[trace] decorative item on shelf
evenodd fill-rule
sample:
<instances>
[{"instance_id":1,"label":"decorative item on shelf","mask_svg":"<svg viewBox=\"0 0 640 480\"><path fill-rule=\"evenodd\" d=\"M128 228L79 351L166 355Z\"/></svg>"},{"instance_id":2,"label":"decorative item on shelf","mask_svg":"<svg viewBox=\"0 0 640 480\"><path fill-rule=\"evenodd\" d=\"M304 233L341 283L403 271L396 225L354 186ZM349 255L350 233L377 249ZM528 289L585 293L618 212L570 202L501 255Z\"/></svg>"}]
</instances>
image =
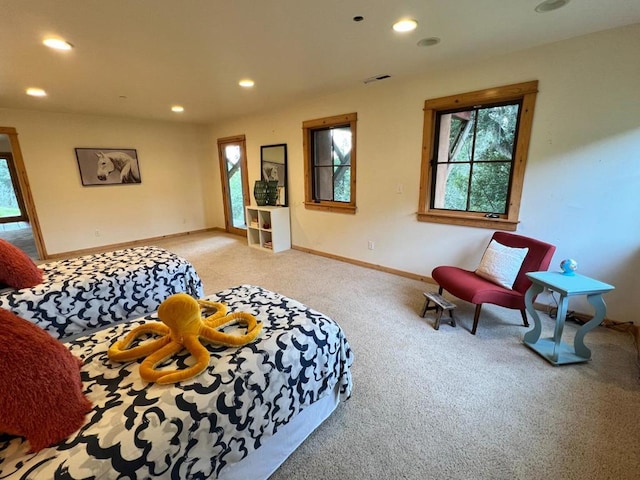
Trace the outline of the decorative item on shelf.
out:
<instances>
[{"instance_id":1,"label":"decorative item on shelf","mask_svg":"<svg viewBox=\"0 0 640 480\"><path fill-rule=\"evenodd\" d=\"M262 227L263 229L267 230L271 229L271 227L270 223L265 222Z\"/></svg>"},{"instance_id":2,"label":"decorative item on shelf","mask_svg":"<svg viewBox=\"0 0 640 480\"><path fill-rule=\"evenodd\" d=\"M257 180L254 185L254 197L257 205L262 206L267 205L267 182L261 180Z\"/></svg>"},{"instance_id":3,"label":"decorative item on shelf","mask_svg":"<svg viewBox=\"0 0 640 480\"><path fill-rule=\"evenodd\" d=\"M267 181L266 194L267 199L265 204L274 206L277 205L278 198L279 194L278 185L278 180L274 181Z\"/></svg>"},{"instance_id":4,"label":"decorative item on shelf","mask_svg":"<svg viewBox=\"0 0 640 480\"><path fill-rule=\"evenodd\" d=\"M575 269L576 271L578 266L576 260L569 258L570 259L565 259L561 261L560 266L564 275L575 275Z\"/></svg>"}]
</instances>

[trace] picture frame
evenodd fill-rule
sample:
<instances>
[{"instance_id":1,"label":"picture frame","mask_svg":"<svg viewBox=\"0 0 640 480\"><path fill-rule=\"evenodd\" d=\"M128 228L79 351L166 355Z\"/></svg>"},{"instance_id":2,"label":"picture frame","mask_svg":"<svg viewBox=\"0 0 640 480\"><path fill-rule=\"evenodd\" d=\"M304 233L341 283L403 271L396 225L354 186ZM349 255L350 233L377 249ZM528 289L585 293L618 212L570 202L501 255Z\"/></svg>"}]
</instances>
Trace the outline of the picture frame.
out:
<instances>
[{"instance_id":1,"label":"picture frame","mask_svg":"<svg viewBox=\"0 0 640 480\"><path fill-rule=\"evenodd\" d=\"M277 206L288 206L287 183L288 183L287 174L287 144L275 144L271 145L265 145L261 146L261 180L268 181L278 180L278 199L276 203Z\"/></svg>"},{"instance_id":2,"label":"picture frame","mask_svg":"<svg viewBox=\"0 0 640 480\"><path fill-rule=\"evenodd\" d=\"M113 185L122 184L141 184L141 178L138 158L136 149L126 148L75 148L75 152L81 180L83 186Z\"/></svg>"}]
</instances>

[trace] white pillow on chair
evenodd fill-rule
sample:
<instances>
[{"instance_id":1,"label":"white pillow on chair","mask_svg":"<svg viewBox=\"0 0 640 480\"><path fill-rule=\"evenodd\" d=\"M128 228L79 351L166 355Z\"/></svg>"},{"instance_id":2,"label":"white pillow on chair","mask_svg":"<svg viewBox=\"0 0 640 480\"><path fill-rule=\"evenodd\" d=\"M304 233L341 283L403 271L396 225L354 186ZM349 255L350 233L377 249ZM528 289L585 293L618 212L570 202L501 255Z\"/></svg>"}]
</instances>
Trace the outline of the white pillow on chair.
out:
<instances>
[{"instance_id":1,"label":"white pillow on chair","mask_svg":"<svg viewBox=\"0 0 640 480\"><path fill-rule=\"evenodd\" d=\"M492 240L484 253L479 266L474 272L479 276L511 290L524 260L529 250L528 248L514 248L503 245L494 240Z\"/></svg>"}]
</instances>

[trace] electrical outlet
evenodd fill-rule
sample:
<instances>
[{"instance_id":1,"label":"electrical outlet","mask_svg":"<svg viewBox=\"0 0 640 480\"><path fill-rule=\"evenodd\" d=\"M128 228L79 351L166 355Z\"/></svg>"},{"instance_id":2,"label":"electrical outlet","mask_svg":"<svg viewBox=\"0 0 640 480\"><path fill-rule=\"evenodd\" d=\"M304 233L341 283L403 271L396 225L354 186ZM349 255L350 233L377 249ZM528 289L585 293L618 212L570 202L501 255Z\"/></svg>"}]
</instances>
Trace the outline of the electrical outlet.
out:
<instances>
[{"instance_id":1,"label":"electrical outlet","mask_svg":"<svg viewBox=\"0 0 640 480\"><path fill-rule=\"evenodd\" d=\"M100 232L97 228L94 233L96 237L100 237Z\"/></svg>"},{"instance_id":2,"label":"electrical outlet","mask_svg":"<svg viewBox=\"0 0 640 480\"><path fill-rule=\"evenodd\" d=\"M375 246L375 245L374 241L370 241L372 240L368 241L368 249L370 250L374 250Z\"/></svg>"}]
</instances>

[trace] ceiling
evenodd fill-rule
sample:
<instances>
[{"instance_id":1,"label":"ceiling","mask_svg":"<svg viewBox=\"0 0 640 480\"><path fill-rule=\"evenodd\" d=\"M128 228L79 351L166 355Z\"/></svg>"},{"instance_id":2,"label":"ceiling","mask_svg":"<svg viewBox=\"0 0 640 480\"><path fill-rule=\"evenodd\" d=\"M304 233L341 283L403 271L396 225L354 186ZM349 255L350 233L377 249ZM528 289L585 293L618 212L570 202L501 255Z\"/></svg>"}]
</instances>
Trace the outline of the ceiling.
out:
<instances>
[{"instance_id":1,"label":"ceiling","mask_svg":"<svg viewBox=\"0 0 640 480\"><path fill-rule=\"evenodd\" d=\"M0 0L0 107L120 116L197 123L210 123L291 104L302 99L350 88L369 88L363 80L381 74L391 75L387 82L414 75L619 26L640 23L640 0L573 0L561 9L544 13L534 11L540 0L105 0ZM54 51L41 44L46 36L62 37L75 47L70 51ZM417 30L403 35L392 30L393 22L406 16L418 21ZM26 87L40 87L48 93L44 98L27 97ZM438 37L441 43L428 47L417 46L419 39ZM249 77L256 82L252 89L239 88L238 80ZM178 115L169 109L177 103L186 110ZM355 23L355 15L365 19Z\"/></svg>"}]
</instances>

